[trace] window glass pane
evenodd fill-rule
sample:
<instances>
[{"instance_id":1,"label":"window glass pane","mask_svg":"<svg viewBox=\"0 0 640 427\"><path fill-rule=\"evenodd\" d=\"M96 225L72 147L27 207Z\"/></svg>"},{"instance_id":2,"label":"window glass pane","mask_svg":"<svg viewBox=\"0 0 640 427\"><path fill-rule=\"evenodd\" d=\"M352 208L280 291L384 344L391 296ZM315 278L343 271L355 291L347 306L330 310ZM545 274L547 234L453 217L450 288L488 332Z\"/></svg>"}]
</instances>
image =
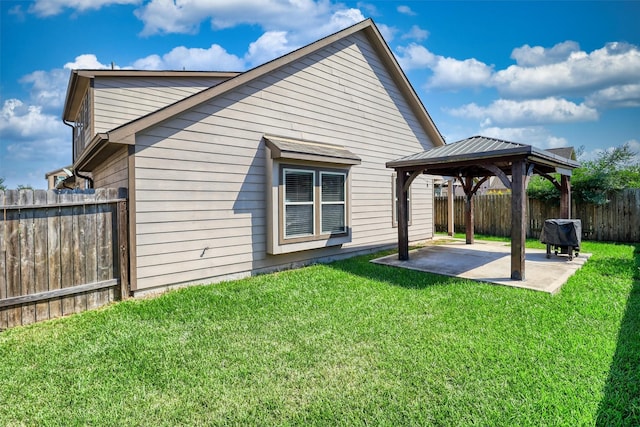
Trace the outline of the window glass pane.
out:
<instances>
[{"instance_id":1,"label":"window glass pane","mask_svg":"<svg viewBox=\"0 0 640 427\"><path fill-rule=\"evenodd\" d=\"M335 174L321 173L322 189L322 202L344 202L345 198L345 176L341 174Z\"/></svg>"},{"instance_id":2,"label":"window glass pane","mask_svg":"<svg viewBox=\"0 0 640 427\"><path fill-rule=\"evenodd\" d=\"M285 235L288 236L313 234L313 205L303 204L305 205L287 205L285 208Z\"/></svg>"},{"instance_id":3,"label":"window glass pane","mask_svg":"<svg viewBox=\"0 0 640 427\"><path fill-rule=\"evenodd\" d=\"M314 173L310 171L285 171L285 202L289 203L292 202L313 202L314 182Z\"/></svg>"},{"instance_id":4,"label":"window glass pane","mask_svg":"<svg viewBox=\"0 0 640 427\"><path fill-rule=\"evenodd\" d=\"M345 204L322 204L322 233L340 233L345 232Z\"/></svg>"}]
</instances>

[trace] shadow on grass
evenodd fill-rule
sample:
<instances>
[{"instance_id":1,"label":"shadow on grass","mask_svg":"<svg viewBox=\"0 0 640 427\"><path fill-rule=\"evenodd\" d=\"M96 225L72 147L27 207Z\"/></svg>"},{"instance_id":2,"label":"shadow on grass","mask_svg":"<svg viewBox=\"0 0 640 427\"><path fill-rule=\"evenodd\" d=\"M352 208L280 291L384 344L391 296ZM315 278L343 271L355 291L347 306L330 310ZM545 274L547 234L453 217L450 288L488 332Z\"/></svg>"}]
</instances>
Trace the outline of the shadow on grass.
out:
<instances>
[{"instance_id":1,"label":"shadow on grass","mask_svg":"<svg viewBox=\"0 0 640 427\"><path fill-rule=\"evenodd\" d=\"M393 254L398 252L392 251L386 251L373 254L361 256L333 262L328 265L329 267L362 277L364 278L386 283L396 286L413 289L422 289L432 286L436 286L458 284L464 280L453 277L396 267L371 263L370 260L379 257Z\"/></svg>"},{"instance_id":2,"label":"shadow on grass","mask_svg":"<svg viewBox=\"0 0 640 427\"><path fill-rule=\"evenodd\" d=\"M604 392L604 397L599 405L596 426L640 426L640 420L640 245L635 245L634 254L635 261L632 287L621 324L615 354L613 358Z\"/></svg>"}]
</instances>

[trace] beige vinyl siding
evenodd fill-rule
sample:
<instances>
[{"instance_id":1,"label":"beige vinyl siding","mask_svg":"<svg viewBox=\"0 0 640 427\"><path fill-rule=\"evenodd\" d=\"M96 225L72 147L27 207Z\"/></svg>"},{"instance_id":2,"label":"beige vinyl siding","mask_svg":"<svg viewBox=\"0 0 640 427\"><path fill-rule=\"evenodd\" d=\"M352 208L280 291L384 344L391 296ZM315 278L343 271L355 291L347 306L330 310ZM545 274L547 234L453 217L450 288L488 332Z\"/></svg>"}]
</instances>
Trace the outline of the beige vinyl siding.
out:
<instances>
[{"instance_id":1,"label":"beige vinyl siding","mask_svg":"<svg viewBox=\"0 0 640 427\"><path fill-rule=\"evenodd\" d=\"M392 228L392 170L385 168L385 162L433 147L431 142L364 36L356 34L295 63L196 107L139 134L136 139L136 186L137 290L187 283L204 283L225 277L287 267L314 260L341 257L347 254L397 244L397 228ZM351 167L351 210L352 242L342 246L272 256L266 253L266 170L265 148L261 138L266 134L343 145L362 159L362 164ZM412 224L409 233L412 241L432 238L432 183L424 177L418 177L412 190Z\"/></svg>"},{"instance_id":2,"label":"beige vinyl siding","mask_svg":"<svg viewBox=\"0 0 640 427\"><path fill-rule=\"evenodd\" d=\"M186 78L148 77L144 78L134 77L96 77L94 81L93 99L94 111L94 133L105 132L157 110L212 86L219 84L225 79L210 77L190 77Z\"/></svg>"},{"instance_id":3,"label":"beige vinyl siding","mask_svg":"<svg viewBox=\"0 0 640 427\"><path fill-rule=\"evenodd\" d=\"M98 166L92 171L95 188L128 188L128 146L123 146L123 147Z\"/></svg>"}]
</instances>

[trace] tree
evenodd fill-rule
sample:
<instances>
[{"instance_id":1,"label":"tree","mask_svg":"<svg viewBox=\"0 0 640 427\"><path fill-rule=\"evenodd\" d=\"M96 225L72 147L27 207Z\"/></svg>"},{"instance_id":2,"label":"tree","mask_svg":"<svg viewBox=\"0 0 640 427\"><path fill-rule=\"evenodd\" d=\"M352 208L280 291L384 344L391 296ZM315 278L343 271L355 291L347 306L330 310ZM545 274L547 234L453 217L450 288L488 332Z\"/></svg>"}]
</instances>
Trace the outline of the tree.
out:
<instances>
[{"instance_id":1,"label":"tree","mask_svg":"<svg viewBox=\"0 0 640 427\"><path fill-rule=\"evenodd\" d=\"M4 177L0 177L0 191L4 191L6 190L6 186L4 184L5 179Z\"/></svg>"},{"instance_id":2,"label":"tree","mask_svg":"<svg viewBox=\"0 0 640 427\"><path fill-rule=\"evenodd\" d=\"M630 145L626 144L608 151L602 152L595 160L583 162L582 167L576 169L572 178L572 188L574 196L577 200L598 205L607 204L609 195L627 188L640 188L640 165L632 163L636 154L631 150Z\"/></svg>"},{"instance_id":3,"label":"tree","mask_svg":"<svg viewBox=\"0 0 640 427\"><path fill-rule=\"evenodd\" d=\"M629 145L625 145L600 153L595 160L582 162L582 167L574 169L571 181L573 197L579 201L600 205L607 203L609 195L627 188L640 188L640 164L633 163L636 154L632 151ZM531 179L527 192L529 197L549 202L557 202L560 197L560 193L552 183L542 177L536 176Z\"/></svg>"}]
</instances>

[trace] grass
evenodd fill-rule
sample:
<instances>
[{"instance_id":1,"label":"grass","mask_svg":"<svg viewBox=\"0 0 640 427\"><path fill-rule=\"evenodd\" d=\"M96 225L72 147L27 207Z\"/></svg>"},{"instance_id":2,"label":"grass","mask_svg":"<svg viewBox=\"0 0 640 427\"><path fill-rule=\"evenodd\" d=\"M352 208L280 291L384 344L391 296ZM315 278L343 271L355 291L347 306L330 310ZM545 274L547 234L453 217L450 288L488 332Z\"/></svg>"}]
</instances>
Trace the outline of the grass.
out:
<instances>
[{"instance_id":1,"label":"grass","mask_svg":"<svg viewBox=\"0 0 640 427\"><path fill-rule=\"evenodd\" d=\"M585 243L582 251L594 253L584 267L555 296L519 289L485 284L371 264L368 256L232 282L174 291L152 300L131 300L99 310L0 333L0 425L490 425L494 426L563 425L640 425L640 245Z\"/></svg>"}]
</instances>

